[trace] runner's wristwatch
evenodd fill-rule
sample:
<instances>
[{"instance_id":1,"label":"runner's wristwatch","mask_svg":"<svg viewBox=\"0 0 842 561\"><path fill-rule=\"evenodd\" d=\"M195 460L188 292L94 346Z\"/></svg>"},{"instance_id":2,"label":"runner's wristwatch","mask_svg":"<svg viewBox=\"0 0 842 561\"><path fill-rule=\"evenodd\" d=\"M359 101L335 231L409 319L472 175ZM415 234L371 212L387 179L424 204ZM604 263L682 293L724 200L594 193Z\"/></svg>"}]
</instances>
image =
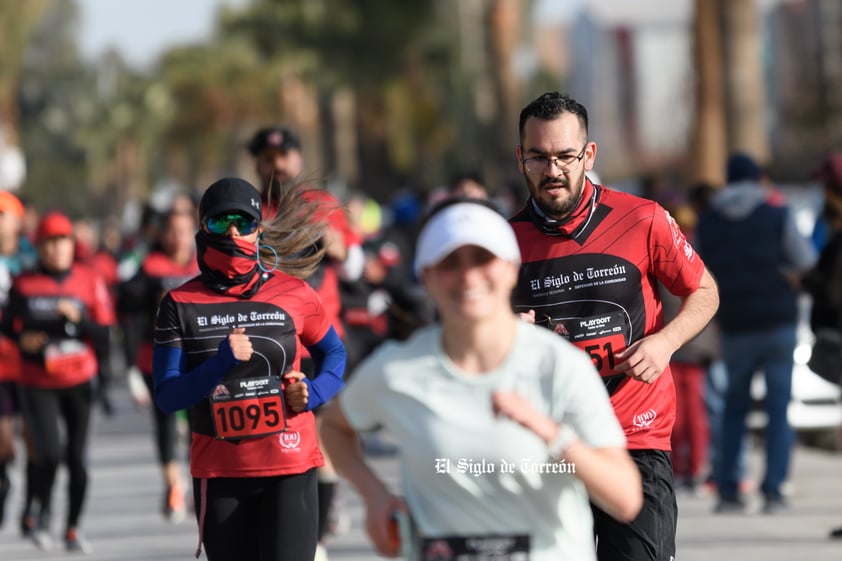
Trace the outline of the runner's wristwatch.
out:
<instances>
[{"instance_id":1,"label":"runner's wristwatch","mask_svg":"<svg viewBox=\"0 0 842 561\"><path fill-rule=\"evenodd\" d=\"M560 424L558 428L558 432L555 437L547 446L550 457L556 459L562 459L563 454L576 439L578 439L578 435L573 428L566 424Z\"/></svg>"}]
</instances>

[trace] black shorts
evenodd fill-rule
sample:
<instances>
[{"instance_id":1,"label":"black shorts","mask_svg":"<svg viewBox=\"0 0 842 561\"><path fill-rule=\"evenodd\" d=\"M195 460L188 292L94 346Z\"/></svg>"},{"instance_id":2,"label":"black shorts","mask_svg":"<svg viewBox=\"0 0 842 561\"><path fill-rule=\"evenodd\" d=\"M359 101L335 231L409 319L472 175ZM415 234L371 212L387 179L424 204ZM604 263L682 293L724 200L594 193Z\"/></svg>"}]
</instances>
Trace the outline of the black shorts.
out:
<instances>
[{"instance_id":1,"label":"black shorts","mask_svg":"<svg viewBox=\"0 0 842 561\"><path fill-rule=\"evenodd\" d=\"M0 417L7 417L16 415L19 411L19 407L17 395L16 383L7 381L5 382L0 382Z\"/></svg>"},{"instance_id":2,"label":"black shorts","mask_svg":"<svg viewBox=\"0 0 842 561\"><path fill-rule=\"evenodd\" d=\"M604 511L592 504L594 519L594 531L597 541L597 556L600 561L674 561L676 550L677 505L673 483L673 469L669 452L658 450L630 450L629 453L641 472L644 500L642 510L633 521L627 524L616 520Z\"/></svg>"}]
</instances>

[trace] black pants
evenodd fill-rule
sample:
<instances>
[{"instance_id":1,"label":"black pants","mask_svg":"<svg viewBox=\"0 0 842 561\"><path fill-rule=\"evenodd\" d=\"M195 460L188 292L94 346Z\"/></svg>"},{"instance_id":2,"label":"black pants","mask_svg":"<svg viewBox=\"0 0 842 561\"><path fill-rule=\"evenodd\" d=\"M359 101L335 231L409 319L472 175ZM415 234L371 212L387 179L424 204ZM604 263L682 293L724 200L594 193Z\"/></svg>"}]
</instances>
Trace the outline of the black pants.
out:
<instances>
[{"instance_id":1,"label":"black pants","mask_svg":"<svg viewBox=\"0 0 842 561\"><path fill-rule=\"evenodd\" d=\"M42 524L46 524L51 508L52 492L59 462L65 460L69 472L68 497L68 509L65 528L77 528L85 500L88 481L87 467L85 462L94 387L90 381L70 388L50 389L22 386L19 390L21 408L31 435L35 452L33 476L34 497L39 503L43 517ZM64 424L67 445L62 444L60 423Z\"/></svg>"},{"instance_id":2,"label":"black pants","mask_svg":"<svg viewBox=\"0 0 842 561\"><path fill-rule=\"evenodd\" d=\"M673 470L669 453L661 450L629 450L630 454L640 470L643 484L644 503L641 511L633 521L627 524L617 521L607 513L592 504L594 519L594 529L597 539L597 556L600 561L673 561L676 550L675 542L677 525L677 504L673 484Z\"/></svg>"},{"instance_id":3,"label":"black pants","mask_svg":"<svg viewBox=\"0 0 842 561\"><path fill-rule=\"evenodd\" d=\"M314 558L317 542L318 507L316 485L316 470L312 469L302 474L271 477L239 478L212 478L207 480L206 509L202 535L208 561L310 561ZM201 516L203 500L201 493L201 479L194 479L193 486L197 517Z\"/></svg>"}]
</instances>

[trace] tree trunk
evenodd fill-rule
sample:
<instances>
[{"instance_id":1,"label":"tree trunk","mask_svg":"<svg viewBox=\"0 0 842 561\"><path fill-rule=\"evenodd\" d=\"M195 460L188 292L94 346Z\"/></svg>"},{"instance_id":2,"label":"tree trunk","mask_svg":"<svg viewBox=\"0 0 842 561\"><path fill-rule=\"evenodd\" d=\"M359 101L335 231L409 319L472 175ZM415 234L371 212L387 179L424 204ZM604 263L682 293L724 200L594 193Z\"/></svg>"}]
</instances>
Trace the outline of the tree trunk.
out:
<instances>
[{"instance_id":1,"label":"tree trunk","mask_svg":"<svg viewBox=\"0 0 842 561\"><path fill-rule=\"evenodd\" d=\"M339 177L351 185L358 184L359 176L357 130L357 117L356 112L357 106L355 93L352 88L339 88L331 97L331 110L333 117L333 149L335 156L335 168Z\"/></svg>"},{"instance_id":2,"label":"tree trunk","mask_svg":"<svg viewBox=\"0 0 842 561\"><path fill-rule=\"evenodd\" d=\"M278 94L281 111L286 123L299 138L301 143L301 151L304 158L305 166L304 176L306 180L311 180L318 184L323 183L328 177L322 150L320 122L321 117L317 101L316 89L313 84L296 75L288 75L282 81Z\"/></svg>"},{"instance_id":3,"label":"tree trunk","mask_svg":"<svg viewBox=\"0 0 842 561\"><path fill-rule=\"evenodd\" d=\"M722 41L718 2L707 0L695 0L694 37L694 54L697 71L696 80L696 119L693 131L692 146L692 178L694 182L703 182L720 187L724 182L724 172L727 144L726 139L724 89L722 74Z\"/></svg>"},{"instance_id":4,"label":"tree trunk","mask_svg":"<svg viewBox=\"0 0 842 561\"><path fill-rule=\"evenodd\" d=\"M761 56L761 40L759 32L758 12L754 0L719 0L723 11L726 81L726 91L729 144L730 151L741 151L754 157L762 164L768 163L770 151L764 118L766 96Z\"/></svg>"},{"instance_id":5,"label":"tree trunk","mask_svg":"<svg viewBox=\"0 0 842 561\"><path fill-rule=\"evenodd\" d=\"M519 83L514 71L514 56L520 39L521 16L523 9L522 0L492 0L488 10L489 65L497 103L495 156L492 161L497 162L496 169L490 170L492 176L485 179L493 191L518 175L514 160L514 147L517 142L517 124L520 108Z\"/></svg>"}]
</instances>

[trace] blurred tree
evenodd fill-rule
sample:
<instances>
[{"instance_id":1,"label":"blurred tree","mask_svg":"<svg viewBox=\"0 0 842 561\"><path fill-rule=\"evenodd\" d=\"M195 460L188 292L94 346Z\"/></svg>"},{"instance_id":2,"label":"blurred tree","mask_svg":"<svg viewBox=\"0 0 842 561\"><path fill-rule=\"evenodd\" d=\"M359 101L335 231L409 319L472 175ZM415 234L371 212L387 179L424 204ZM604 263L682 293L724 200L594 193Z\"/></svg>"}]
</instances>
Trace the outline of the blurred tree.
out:
<instances>
[{"instance_id":1,"label":"blurred tree","mask_svg":"<svg viewBox=\"0 0 842 561\"><path fill-rule=\"evenodd\" d=\"M22 144L28 163L27 180L21 192L39 208L59 207L73 215L91 211L86 172L86 152L79 142L78 134L83 123L96 113L93 74L81 64L75 39L78 16L75 3L71 0L57 0L50 3L39 19L33 23L30 41L22 58L18 100L21 119Z\"/></svg>"},{"instance_id":2,"label":"blurred tree","mask_svg":"<svg viewBox=\"0 0 842 561\"><path fill-rule=\"evenodd\" d=\"M492 147L493 161L505 163L504 167L493 170L493 180L502 185L517 177L517 168L513 162L513 140L517 139L516 127L522 102L520 83L515 73L515 55L520 43L521 31L524 8L522 0L493 0L487 13L489 31L490 61L489 67L496 100L496 113L494 137L496 141Z\"/></svg>"},{"instance_id":3,"label":"blurred tree","mask_svg":"<svg viewBox=\"0 0 842 561\"><path fill-rule=\"evenodd\" d=\"M386 0L363 0L351 3L334 0L255 0L245 11L223 23L223 36L251 43L257 54L259 78L269 92L275 92L275 99L269 99L262 110L250 115L254 127L283 122L299 130L310 167L324 175L334 162L358 160L358 183L373 195L383 195L393 188L401 175L428 174L441 150L443 120L437 91L428 70L437 63L438 46L426 37L436 4L421 0L397 3ZM395 91L402 91L409 103L394 103ZM356 127L356 142L347 141L349 127ZM343 131L342 142L335 140L334 131ZM337 154L336 150L358 152ZM390 111L404 111L400 116ZM396 122L407 126L394 127Z\"/></svg>"},{"instance_id":4,"label":"blurred tree","mask_svg":"<svg viewBox=\"0 0 842 561\"><path fill-rule=\"evenodd\" d=\"M816 34L811 38L814 42L813 53L818 70L817 81L818 101L816 106L821 113L818 137L822 151L842 148L842 100L838 94L842 85L842 35L839 31L842 20L842 3L831 0L813 0L808 6L815 24Z\"/></svg>"},{"instance_id":5,"label":"blurred tree","mask_svg":"<svg viewBox=\"0 0 842 561\"><path fill-rule=\"evenodd\" d=\"M715 185L723 185L725 162L729 151L740 151L750 154L763 164L768 163L770 153L767 127L764 119L765 109L765 87L760 56L760 40L758 28L758 15L754 0L695 0L693 27L696 69L696 118L692 141L693 181L702 181Z\"/></svg>"},{"instance_id":6,"label":"blurred tree","mask_svg":"<svg viewBox=\"0 0 842 561\"><path fill-rule=\"evenodd\" d=\"M727 146L723 73L719 3L708 0L695 0L693 24L693 50L696 72L695 101L696 105L694 125L692 129L691 152L692 171L691 182L705 182L716 186L724 184L724 170Z\"/></svg>"},{"instance_id":7,"label":"blurred tree","mask_svg":"<svg viewBox=\"0 0 842 561\"><path fill-rule=\"evenodd\" d=\"M86 170L89 192L94 199L108 202L98 209L99 214L121 215L130 202L146 199L148 187L155 177L157 161L154 156L160 148L163 127L171 114L171 104L167 94L158 81L132 71L117 52L106 52L96 63L92 78L94 92L90 99L93 109L79 127L76 137L86 154Z\"/></svg>"},{"instance_id":8,"label":"blurred tree","mask_svg":"<svg viewBox=\"0 0 842 561\"><path fill-rule=\"evenodd\" d=\"M229 174L236 171L244 134L252 133L250 124L269 104L275 104L266 75L274 74L272 65L264 65L251 46L240 41L223 39L206 45L171 50L161 60L156 77L154 88L160 90L161 100L166 105L167 117L163 122L159 145L155 151L159 172L168 174L192 190L209 184L221 174Z\"/></svg>"},{"instance_id":9,"label":"blurred tree","mask_svg":"<svg viewBox=\"0 0 842 561\"><path fill-rule=\"evenodd\" d=\"M169 49L152 68L141 71L130 69L115 51L88 65L79 58L75 37L77 18L73 0L50 1L27 53L20 98L26 121L27 154L37 161L27 188L39 203L65 205L81 212L120 213L127 202L145 199L153 186L170 181L196 191L221 174L252 174L253 165L243 146L257 127L285 122L300 132L310 171L326 180L331 172L382 200L406 185L425 189L443 183L455 169L481 169L487 177L502 177L511 170L511 148L521 89L513 67L527 0L406 1L366 0L350 3L335 0L254 0L242 6L219 9L214 37L207 43Z\"/></svg>"},{"instance_id":10,"label":"blurred tree","mask_svg":"<svg viewBox=\"0 0 842 561\"><path fill-rule=\"evenodd\" d=\"M31 31L46 6L45 0L35 0L31 2L21 2L14 0L0 0L0 43L0 188L18 190L26 178L26 162L20 146L19 110L17 101L23 55L28 44Z\"/></svg>"},{"instance_id":11,"label":"blurred tree","mask_svg":"<svg viewBox=\"0 0 842 561\"><path fill-rule=\"evenodd\" d=\"M728 148L732 151L740 151L751 155L763 164L768 164L770 154L768 133L764 116L766 111L766 98L761 57L761 40L759 30L759 16L755 0L719 0L724 31L725 81L727 106Z\"/></svg>"},{"instance_id":12,"label":"blurred tree","mask_svg":"<svg viewBox=\"0 0 842 561\"><path fill-rule=\"evenodd\" d=\"M7 126L16 133L18 125L18 117L17 98L22 64L24 59L23 55L30 41L30 34L34 26L38 21L47 4L46 0L34 0L27 2L21 2L17 0L0 0L0 35L3 39L0 43L0 124Z\"/></svg>"}]
</instances>

